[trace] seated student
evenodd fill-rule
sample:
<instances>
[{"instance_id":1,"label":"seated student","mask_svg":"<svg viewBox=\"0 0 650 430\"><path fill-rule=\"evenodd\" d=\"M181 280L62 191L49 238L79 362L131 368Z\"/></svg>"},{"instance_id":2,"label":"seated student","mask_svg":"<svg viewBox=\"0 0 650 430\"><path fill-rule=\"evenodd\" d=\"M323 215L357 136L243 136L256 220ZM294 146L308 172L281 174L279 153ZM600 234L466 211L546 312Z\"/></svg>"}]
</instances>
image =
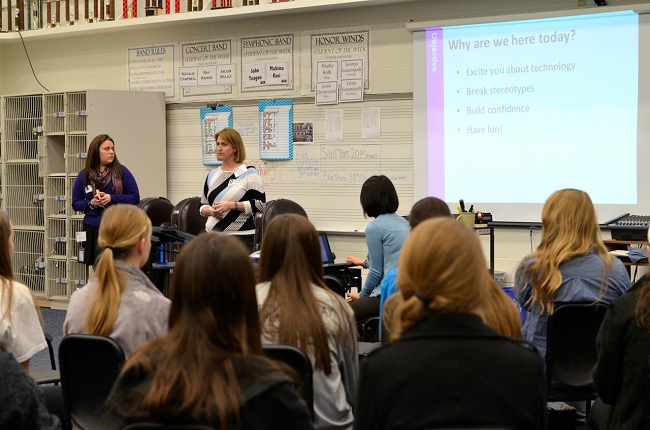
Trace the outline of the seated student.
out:
<instances>
[{"instance_id":1,"label":"seated student","mask_svg":"<svg viewBox=\"0 0 650 430\"><path fill-rule=\"evenodd\" d=\"M266 228L262 244L262 252L259 267L259 283L256 288L263 334L262 342L268 343L291 344L307 352L312 362L314 373L314 407L316 418L316 428L329 429L351 429L353 421L352 409L358 374L358 362L355 319L352 310L342 297L329 290L324 284L322 260L317 231L307 218L299 215L280 215L273 219Z\"/></svg>"},{"instance_id":2,"label":"seated student","mask_svg":"<svg viewBox=\"0 0 650 430\"><path fill-rule=\"evenodd\" d=\"M408 217L410 229L413 230L418 224L427 219L437 217L451 217L451 213L446 203L440 199L435 197L427 197L420 200L414 204ZM380 337L383 333L385 324L383 316L385 303L389 298L398 291L397 281L397 273L398 269L394 268L385 275L380 287L381 292L380 297L380 319L382 323L380 326ZM391 309L395 306L399 299L395 299L390 302L392 302Z\"/></svg>"},{"instance_id":3,"label":"seated student","mask_svg":"<svg viewBox=\"0 0 650 430\"><path fill-rule=\"evenodd\" d=\"M99 229L99 245L103 249L96 267L95 275L86 286L74 292L71 297L63 327L64 334L75 333L83 333L110 336L120 345L127 357L144 342L161 337L166 333L170 303L141 270L150 257L152 225L147 215L138 207L131 205L117 205L105 210Z\"/></svg>"},{"instance_id":4,"label":"seated student","mask_svg":"<svg viewBox=\"0 0 650 430\"><path fill-rule=\"evenodd\" d=\"M601 238L594 207L588 194L583 191L572 189L566 189L554 192L544 204L542 215L542 240L534 253L526 257L518 267L515 277L515 293L518 303L529 312L523 327L524 337L535 345L544 360L545 356L548 316L553 313L555 303L580 302L586 303L600 301L608 304L616 298L624 294L630 287L630 278L622 262L610 255Z\"/></svg>"},{"instance_id":5,"label":"seated student","mask_svg":"<svg viewBox=\"0 0 650 430\"><path fill-rule=\"evenodd\" d=\"M40 410L40 399L36 399L32 385L21 385L25 378L29 379L26 373L29 369L30 359L35 353L47 347L39 312L36 306L32 292L28 287L14 280L11 262L14 249L12 225L6 212L0 209L0 350L10 354L9 358L3 356L3 361L16 361L22 366L24 375L14 374L14 363L7 364L7 369L2 363L0 370L7 372L2 374L0 390L12 400L0 401L0 428L37 428L41 425L45 428L60 426L58 419L43 415ZM45 392L51 412L62 412L62 404L60 387L56 386L37 387L36 390ZM20 407L23 400L25 405L28 409L22 417L15 407ZM18 389L24 396L19 399L15 398ZM40 412L34 417L26 414L36 413L37 406ZM22 423L18 421L23 418L27 420Z\"/></svg>"},{"instance_id":6,"label":"seated student","mask_svg":"<svg viewBox=\"0 0 650 430\"><path fill-rule=\"evenodd\" d=\"M34 301L34 296L29 288L13 279L12 258L14 247L12 226L7 213L1 210L0 215L0 349L12 354L25 370L29 370L29 359L37 352L46 348L47 346L39 314Z\"/></svg>"},{"instance_id":7,"label":"seated student","mask_svg":"<svg viewBox=\"0 0 650 430\"><path fill-rule=\"evenodd\" d=\"M538 354L531 349L525 348L517 341L499 334L484 323L490 307L498 307L499 316L515 331L520 322L514 304L505 298L497 303L490 303L497 287L487 268L479 241L473 230L463 223L444 218L436 218L425 221L415 228L405 243L399 263L398 281L404 301L399 307L394 342L375 350L362 362L354 429L419 429L459 425L482 425L505 426L522 430L545 428L546 413L543 365Z\"/></svg>"},{"instance_id":8,"label":"seated student","mask_svg":"<svg viewBox=\"0 0 650 430\"><path fill-rule=\"evenodd\" d=\"M545 202L542 213L542 240L535 252L525 258L518 267L515 276L515 296L517 301L528 313L523 329L524 337L536 347L544 361L546 357L546 350L548 318L554 311L555 303L584 303L601 302L607 304L627 291L630 286L630 278L622 262L610 255L602 240L593 204L587 192L574 189L565 189L554 192ZM578 415L578 422L583 425L586 411L584 402L567 401L566 403L576 408ZM558 391L563 389L562 383L552 380L550 391Z\"/></svg>"},{"instance_id":9,"label":"seated student","mask_svg":"<svg viewBox=\"0 0 650 430\"><path fill-rule=\"evenodd\" d=\"M514 318L512 313L509 309L512 308L513 302L497 284L490 284L488 300L483 303L481 309L482 317L484 324L491 328L501 335L515 339L520 339L522 336L521 326L518 319ZM384 337L385 341L390 340L392 336L397 312L396 311L404 300L402 294L394 294L386 301L382 322L386 332ZM504 308L509 310L504 313Z\"/></svg>"},{"instance_id":10,"label":"seated student","mask_svg":"<svg viewBox=\"0 0 650 430\"><path fill-rule=\"evenodd\" d=\"M15 430L56 430L61 429L61 424L58 418L48 412L43 400L43 395L34 381L21 367L12 355L0 349L0 428Z\"/></svg>"},{"instance_id":11,"label":"seated student","mask_svg":"<svg viewBox=\"0 0 650 430\"><path fill-rule=\"evenodd\" d=\"M368 275L362 289L359 293L346 293L346 297L353 301L350 304L355 314L357 321L362 321L370 317L375 317L379 315L380 303L380 284L387 273L396 267L402 246L409 232L408 223L404 218L396 214L399 204L399 199L393 183L387 176L372 176L365 181L361 189L360 200L364 215L376 218L366 226L366 240L368 251L368 256L366 260L355 256L348 256L346 262L365 267L369 269Z\"/></svg>"},{"instance_id":12,"label":"seated student","mask_svg":"<svg viewBox=\"0 0 650 430\"><path fill-rule=\"evenodd\" d=\"M598 360L593 374L595 387L601 400L612 407L608 418L597 428L606 429L644 429L645 402L641 400L646 397L648 374L648 360L650 356L650 276L646 275L633 286L626 294L612 302L608 309L597 338ZM591 412L598 410L595 405Z\"/></svg>"},{"instance_id":13,"label":"seated student","mask_svg":"<svg viewBox=\"0 0 650 430\"><path fill-rule=\"evenodd\" d=\"M263 356L258 310L255 294L255 276L245 247L237 238L220 233L210 232L196 237L179 253L171 293L172 302L169 320L169 332L165 337L146 343L129 358L107 401L108 410L127 423L147 421L174 424L201 424L220 429L313 429L307 406L292 387L290 378L271 361Z\"/></svg>"}]
</instances>

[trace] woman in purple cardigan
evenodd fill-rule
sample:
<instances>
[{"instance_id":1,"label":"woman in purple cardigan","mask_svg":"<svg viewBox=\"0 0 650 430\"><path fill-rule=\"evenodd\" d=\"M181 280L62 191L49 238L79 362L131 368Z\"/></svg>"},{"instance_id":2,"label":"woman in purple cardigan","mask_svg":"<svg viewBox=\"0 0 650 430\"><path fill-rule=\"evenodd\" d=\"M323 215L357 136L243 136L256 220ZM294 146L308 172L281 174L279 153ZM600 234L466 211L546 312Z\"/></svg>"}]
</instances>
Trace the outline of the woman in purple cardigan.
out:
<instances>
[{"instance_id":1,"label":"woman in purple cardigan","mask_svg":"<svg viewBox=\"0 0 650 430\"><path fill-rule=\"evenodd\" d=\"M72 193L72 206L74 210L84 213L83 228L86 233L86 240L83 255L79 255L79 261L89 265L95 265L97 242L99 227L105 208L115 204L130 204L137 205L140 200L139 191L135 178L125 166L121 165L117 158L113 139L108 134L100 134L93 139L89 145L85 167L78 175L74 183Z\"/></svg>"}]
</instances>

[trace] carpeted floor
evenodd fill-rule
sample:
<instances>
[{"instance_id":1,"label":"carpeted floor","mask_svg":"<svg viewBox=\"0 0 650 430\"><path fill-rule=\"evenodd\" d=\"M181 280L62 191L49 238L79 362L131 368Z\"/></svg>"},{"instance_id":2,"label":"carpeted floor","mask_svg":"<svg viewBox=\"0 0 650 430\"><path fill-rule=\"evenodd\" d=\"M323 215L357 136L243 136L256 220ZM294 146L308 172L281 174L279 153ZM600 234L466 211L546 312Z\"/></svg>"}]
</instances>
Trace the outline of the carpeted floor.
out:
<instances>
[{"instance_id":1,"label":"carpeted floor","mask_svg":"<svg viewBox=\"0 0 650 430\"><path fill-rule=\"evenodd\" d=\"M56 310L48 308L40 308L43 319L44 331L52 336L55 359L58 368L58 348L63 335L63 323L67 312L63 310ZM51 363L48 348L35 354L30 361L30 367L38 369L51 369Z\"/></svg>"}]
</instances>

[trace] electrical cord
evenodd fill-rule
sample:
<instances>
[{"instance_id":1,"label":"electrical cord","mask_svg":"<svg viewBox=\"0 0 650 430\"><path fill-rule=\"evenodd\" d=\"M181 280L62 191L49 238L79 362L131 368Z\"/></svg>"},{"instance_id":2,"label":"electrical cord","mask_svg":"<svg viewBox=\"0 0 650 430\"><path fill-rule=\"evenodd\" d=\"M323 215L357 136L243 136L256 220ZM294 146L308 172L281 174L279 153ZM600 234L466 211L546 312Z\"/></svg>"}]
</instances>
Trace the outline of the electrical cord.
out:
<instances>
[{"instance_id":1,"label":"electrical cord","mask_svg":"<svg viewBox=\"0 0 650 430\"><path fill-rule=\"evenodd\" d=\"M45 87L39 80L36 75L29 55L23 38L22 33L21 31L18 31L19 36L20 36L23 47L27 58L34 77L40 86L48 92L50 92L50 90Z\"/></svg>"}]
</instances>

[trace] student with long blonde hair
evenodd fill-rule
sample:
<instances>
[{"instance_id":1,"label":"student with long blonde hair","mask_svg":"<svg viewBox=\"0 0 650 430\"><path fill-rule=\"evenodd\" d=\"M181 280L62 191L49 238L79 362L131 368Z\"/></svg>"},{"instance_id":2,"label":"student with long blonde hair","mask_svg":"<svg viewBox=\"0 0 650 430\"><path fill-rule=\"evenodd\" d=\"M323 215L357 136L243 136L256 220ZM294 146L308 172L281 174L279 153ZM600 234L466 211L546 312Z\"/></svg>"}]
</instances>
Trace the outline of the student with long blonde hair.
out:
<instances>
[{"instance_id":1,"label":"student with long blonde hair","mask_svg":"<svg viewBox=\"0 0 650 430\"><path fill-rule=\"evenodd\" d=\"M42 390L37 387L32 378L28 375L30 360L33 355L47 347L40 316L32 291L26 286L13 279L12 258L14 250L13 229L7 212L0 210L0 420L0 428L53 430L62 428L58 418L47 411ZM48 387L48 397L51 396L53 409L61 405L60 395L57 391L58 387Z\"/></svg>"},{"instance_id":2,"label":"student with long blonde hair","mask_svg":"<svg viewBox=\"0 0 650 430\"><path fill-rule=\"evenodd\" d=\"M316 428L331 429L352 429L353 415L352 408L358 373L358 364L355 321L353 312L344 299L327 288L324 283L321 253L316 229L307 218L293 214L276 216L266 228L262 244L259 272L260 283L256 287L263 333L263 342L295 345L306 352L311 359L314 370L314 407L316 418Z\"/></svg>"},{"instance_id":3,"label":"student with long blonde hair","mask_svg":"<svg viewBox=\"0 0 650 430\"><path fill-rule=\"evenodd\" d=\"M166 333L170 301L160 292L140 269L146 264L150 256L152 225L148 217L140 208L130 205L117 205L106 210L99 228L99 245L102 251L95 270L95 275L88 284L72 294L64 323L64 334L75 333L82 333L111 336L121 346L127 356L144 342L160 337Z\"/></svg>"},{"instance_id":4,"label":"student with long blonde hair","mask_svg":"<svg viewBox=\"0 0 650 430\"><path fill-rule=\"evenodd\" d=\"M362 364L354 429L394 428L413 429L453 426L499 426L527 430L545 428L546 413L543 365L538 354L517 340L504 336L488 326L494 324L493 318L497 314L502 320L502 331L515 331L520 322L515 306L498 288L487 267L480 243L473 229L462 223L446 218L433 218L423 222L413 230L403 247L399 263L398 282L404 301L398 306L393 342L376 350Z\"/></svg>"},{"instance_id":5,"label":"student with long blonde hair","mask_svg":"<svg viewBox=\"0 0 650 430\"><path fill-rule=\"evenodd\" d=\"M131 356L114 386L108 401L109 409L127 423L144 421L173 424L204 424L216 429L291 429L300 430L313 428L305 403L291 386L291 379L270 360L263 356L255 290L255 275L246 249L239 239L222 233L211 232L197 236L183 249L178 258L171 292L172 302L169 320L169 332L165 337L146 343Z\"/></svg>"},{"instance_id":6,"label":"student with long blonde hair","mask_svg":"<svg viewBox=\"0 0 650 430\"><path fill-rule=\"evenodd\" d=\"M524 337L535 345L543 358L545 359L548 316L552 314L556 303L581 302L588 303L601 301L608 304L617 297L622 295L630 288L630 278L622 262L609 255L608 251L601 238L594 207L589 195L584 191L573 189L565 189L554 192L545 202L542 213L542 240L535 252L525 258L517 269L515 280L516 300L529 312L523 328Z\"/></svg>"},{"instance_id":7,"label":"student with long blonde hair","mask_svg":"<svg viewBox=\"0 0 650 430\"><path fill-rule=\"evenodd\" d=\"M29 369L29 360L37 352L46 348L47 346L38 311L35 304L33 294L29 288L13 279L12 258L14 247L12 226L7 213L1 210L0 215L0 349L13 355L26 371Z\"/></svg>"}]
</instances>

